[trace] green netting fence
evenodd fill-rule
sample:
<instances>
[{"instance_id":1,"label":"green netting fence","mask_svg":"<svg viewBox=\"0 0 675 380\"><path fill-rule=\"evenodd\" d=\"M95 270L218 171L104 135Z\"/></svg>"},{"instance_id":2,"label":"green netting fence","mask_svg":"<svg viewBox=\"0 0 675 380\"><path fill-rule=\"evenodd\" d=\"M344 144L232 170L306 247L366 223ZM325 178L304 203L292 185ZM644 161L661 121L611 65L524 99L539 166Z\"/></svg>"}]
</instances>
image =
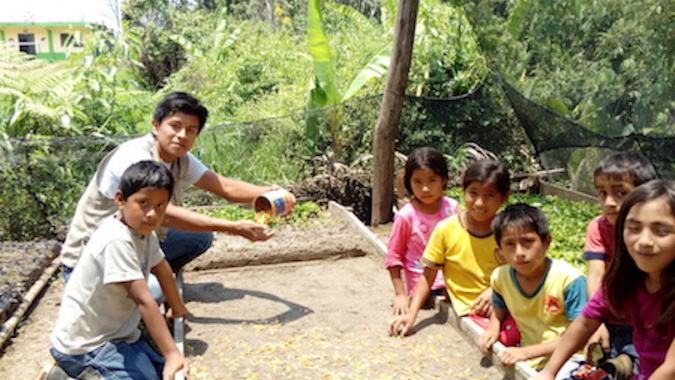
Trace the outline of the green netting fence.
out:
<instances>
[{"instance_id":1,"label":"green netting fence","mask_svg":"<svg viewBox=\"0 0 675 380\"><path fill-rule=\"evenodd\" d=\"M311 144L306 141L304 127L306 112L300 112L280 117L237 123L222 123L210 126L202 131L191 152L214 170L227 176L257 183L276 183L286 186L329 171L338 163L346 167L372 151L372 136L379 112L382 95L378 94L314 111L321 125L319 137ZM0 139L0 240L27 240L63 236L78 199L102 157L115 146L133 136L80 137ZM515 162L520 158L517 153L525 142L525 137L495 86L483 86L464 96L448 99L408 97L405 103L396 150L406 154L416 146L431 146L450 154L467 141L474 142ZM187 205L208 205L218 201L199 190L186 194ZM334 154L333 135L338 137L339 155ZM331 127L339 132L332 134Z\"/></svg>"},{"instance_id":2,"label":"green netting fence","mask_svg":"<svg viewBox=\"0 0 675 380\"><path fill-rule=\"evenodd\" d=\"M637 151L649 158L662 178L675 178L675 136L658 133L647 134L634 132L627 135L611 135L594 132L575 122L568 119L544 106L530 100L505 81L501 81L501 86L521 125L526 133L533 148L543 166L548 169L563 168L567 170L571 188L594 194L593 181L593 172L598 162L609 154L620 151Z\"/></svg>"}]
</instances>

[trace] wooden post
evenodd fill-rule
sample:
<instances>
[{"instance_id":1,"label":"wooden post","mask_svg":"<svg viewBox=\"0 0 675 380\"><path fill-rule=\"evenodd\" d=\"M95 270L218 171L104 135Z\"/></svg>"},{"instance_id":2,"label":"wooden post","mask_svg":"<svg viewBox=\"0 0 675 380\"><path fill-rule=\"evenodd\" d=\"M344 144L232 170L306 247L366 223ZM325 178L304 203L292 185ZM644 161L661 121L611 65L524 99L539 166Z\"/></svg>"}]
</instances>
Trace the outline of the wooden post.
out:
<instances>
[{"instance_id":1,"label":"wooden post","mask_svg":"<svg viewBox=\"0 0 675 380\"><path fill-rule=\"evenodd\" d=\"M373 147L373 159L374 166L372 184L373 196L371 225L376 226L381 223L391 221L393 216L392 209L394 198L394 162L395 140L402 110L412 56L416 20L420 0L398 0L398 7L395 30L394 45L388 78L375 131Z\"/></svg>"}]
</instances>

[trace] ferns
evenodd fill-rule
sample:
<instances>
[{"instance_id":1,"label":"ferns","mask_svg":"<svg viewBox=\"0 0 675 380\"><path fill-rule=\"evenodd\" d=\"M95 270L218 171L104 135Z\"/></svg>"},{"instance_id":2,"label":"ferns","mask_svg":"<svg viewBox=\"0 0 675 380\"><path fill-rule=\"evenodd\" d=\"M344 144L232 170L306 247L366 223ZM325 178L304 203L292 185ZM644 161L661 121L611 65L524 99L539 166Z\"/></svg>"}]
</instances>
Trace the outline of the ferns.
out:
<instances>
[{"instance_id":1,"label":"ferns","mask_svg":"<svg viewBox=\"0 0 675 380\"><path fill-rule=\"evenodd\" d=\"M72 88L73 78L69 70L62 64L53 64L8 47L0 47L0 131L11 137L24 136L28 134L49 133L52 125L58 121L62 111L60 106Z\"/></svg>"}]
</instances>

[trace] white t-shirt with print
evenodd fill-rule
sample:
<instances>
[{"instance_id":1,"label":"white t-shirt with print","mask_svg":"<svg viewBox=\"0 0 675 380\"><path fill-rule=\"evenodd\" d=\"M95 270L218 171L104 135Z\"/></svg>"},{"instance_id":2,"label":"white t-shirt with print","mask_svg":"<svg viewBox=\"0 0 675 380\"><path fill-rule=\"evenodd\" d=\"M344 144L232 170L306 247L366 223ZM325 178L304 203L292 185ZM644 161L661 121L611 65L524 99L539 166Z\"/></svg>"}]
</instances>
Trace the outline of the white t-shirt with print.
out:
<instances>
[{"instance_id":1,"label":"white t-shirt with print","mask_svg":"<svg viewBox=\"0 0 675 380\"><path fill-rule=\"evenodd\" d=\"M140 337L139 324L141 317L137 304L133 301L122 283L142 279L147 279L151 269L164 259L156 234L139 235L113 216L106 219L94 233L88 243L66 286L57 322L51 337L52 345L63 354L78 355L90 352L110 341L123 341L134 344Z\"/></svg>"}]
</instances>

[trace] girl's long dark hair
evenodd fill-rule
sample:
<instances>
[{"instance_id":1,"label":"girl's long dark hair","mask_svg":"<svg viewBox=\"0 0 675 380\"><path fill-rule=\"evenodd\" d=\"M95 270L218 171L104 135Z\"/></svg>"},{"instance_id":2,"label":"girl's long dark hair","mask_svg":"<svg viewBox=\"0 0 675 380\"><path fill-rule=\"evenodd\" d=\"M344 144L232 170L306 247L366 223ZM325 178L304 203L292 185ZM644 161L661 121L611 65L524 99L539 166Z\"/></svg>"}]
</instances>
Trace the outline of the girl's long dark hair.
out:
<instances>
[{"instance_id":1,"label":"girl's long dark hair","mask_svg":"<svg viewBox=\"0 0 675 380\"><path fill-rule=\"evenodd\" d=\"M641 185L629 194L622 204L615 228L616 238L616 252L603 282L603 291L611 312L616 316L625 321L635 316L627 315L625 305L632 296L640 284L645 282L647 274L639 269L627 250L623 235L626 218L631 208L637 204L662 198L670 208L671 215L675 216L675 181L654 180ZM675 317L675 260L664 269L661 279L662 310L656 325L656 329L664 329L671 324Z\"/></svg>"}]
</instances>

